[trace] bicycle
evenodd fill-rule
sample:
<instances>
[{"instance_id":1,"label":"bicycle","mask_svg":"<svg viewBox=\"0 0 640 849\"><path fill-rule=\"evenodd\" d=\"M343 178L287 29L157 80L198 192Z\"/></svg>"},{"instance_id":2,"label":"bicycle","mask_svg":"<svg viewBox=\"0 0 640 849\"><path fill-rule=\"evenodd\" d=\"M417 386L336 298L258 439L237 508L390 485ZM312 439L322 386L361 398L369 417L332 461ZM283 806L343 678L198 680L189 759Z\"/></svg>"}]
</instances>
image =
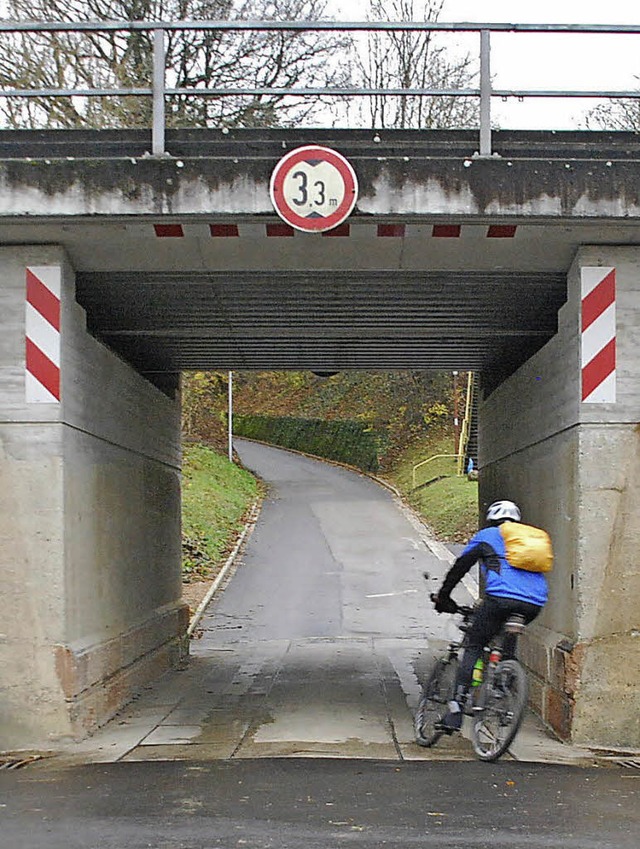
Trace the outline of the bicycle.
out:
<instances>
[{"instance_id":1,"label":"bicycle","mask_svg":"<svg viewBox=\"0 0 640 849\"><path fill-rule=\"evenodd\" d=\"M525 627L523 617L515 614L508 618L490 647L484 649L481 681L475 680L479 664L475 667L473 684L466 696L462 711L472 719L472 743L476 756L483 761L494 761L504 754L515 738L523 719L527 702L527 677L520 663L514 659L502 659L504 636L508 633L516 635L521 634ZM438 658L423 689L414 720L416 742L423 747L431 747L447 732L437 727L448 710L448 703L453 699L460 652L465 646L465 638L449 642L446 653ZM462 615L464 621L458 626L465 636L475 609L471 607L457 606L456 614Z\"/></svg>"}]
</instances>

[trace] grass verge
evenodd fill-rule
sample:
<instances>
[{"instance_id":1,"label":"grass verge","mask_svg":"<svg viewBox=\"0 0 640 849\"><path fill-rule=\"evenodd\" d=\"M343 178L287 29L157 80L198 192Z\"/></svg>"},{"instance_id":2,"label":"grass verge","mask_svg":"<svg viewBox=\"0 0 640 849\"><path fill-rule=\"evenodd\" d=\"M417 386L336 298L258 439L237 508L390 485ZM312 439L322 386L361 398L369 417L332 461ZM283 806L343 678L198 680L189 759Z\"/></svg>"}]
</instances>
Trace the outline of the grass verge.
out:
<instances>
[{"instance_id":1,"label":"grass verge","mask_svg":"<svg viewBox=\"0 0 640 849\"><path fill-rule=\"evenodd\" d=\"M465 542L478 530L478 481L469 481L466 476L448 476L413 490L413 467L432 456L453 453L453 439L449 433L440 432L429 434L413 443L385 475L401 492L408 502L422 517L437 538L445 542ZM422 477L418 476L418 482L435 477L451 465L452 461L436 461L421 469Z\"/></svg>"},{"instance_id":2,"label":"grass verge","mask_svg":"<svg viewBox=\"0 0 640 849\"><path fill-rule=\"evenodd\" d=\"M249 509L259 492L259 483L251 474L211 448L200 443L185 443L183 447L182 515L182 572L184 585L208 583L213 580L229 554L242 528ZM185 586L185 597L190 605L199 592L189 592Z\"/></svg>"}]
</instances>

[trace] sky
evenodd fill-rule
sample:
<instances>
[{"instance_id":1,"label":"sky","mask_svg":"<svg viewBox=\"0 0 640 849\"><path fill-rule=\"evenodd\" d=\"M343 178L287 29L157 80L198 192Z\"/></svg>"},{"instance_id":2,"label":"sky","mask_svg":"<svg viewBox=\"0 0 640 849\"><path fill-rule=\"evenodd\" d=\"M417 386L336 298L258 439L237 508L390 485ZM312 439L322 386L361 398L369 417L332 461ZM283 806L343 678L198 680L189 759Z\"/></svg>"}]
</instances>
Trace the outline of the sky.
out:
<instances>
[{"instance_id":1,"label":"sky","mask_svg":"<svg viewBox=\"0 0 640 849\"><path fill-rule=\"evenodd\" d=\"M640 90L640 35L492 33L491 38L491 69L494 88L504 89L569 90ZM585 0L446 0L440 22L603 24L640 24L640 0L606 0L600 3ZM521 102L514 98L504 101L492 98L492 119L503 129L571 129L580 127L585 112L599 102L589 99L528 98ZM331 0L330 7L336 18L343 20L365 20L366 3L362 0ZM453 34L442 38L451 39L452 49L466 50L473 56L479 55L479 34Z\"/></svg>"},{"instance_id":2,"label":"sky","mask_svg":"<svg viewBox=\"0 0 640 849\"><path fill-rule=\"evenodd\" d=\"M640 90L640 35L491 33L491 69L494 88L502 89L557 90ZM640 25L640 0L488 0L445 0L440 22L467 22L631 24ZM492 122L503 129L572 129L584 126L584 114L600 102L594 99L527 98L523 100L492 98ZM366 19L367 0L327 0L327 12L339 20L362 21ZM479 33L441 35L452 50L479 58ZM420 8L423 0L415 0L416 8ZM6 3L0 0L0 15Z\"/></svg>"}]
</instances>

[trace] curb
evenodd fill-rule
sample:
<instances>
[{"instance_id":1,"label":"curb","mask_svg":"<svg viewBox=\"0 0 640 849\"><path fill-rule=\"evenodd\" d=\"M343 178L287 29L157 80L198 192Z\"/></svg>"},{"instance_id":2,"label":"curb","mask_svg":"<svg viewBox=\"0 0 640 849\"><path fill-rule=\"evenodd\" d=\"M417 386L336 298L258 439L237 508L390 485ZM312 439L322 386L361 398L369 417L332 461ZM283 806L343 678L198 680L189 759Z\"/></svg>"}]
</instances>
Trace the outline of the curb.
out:
<instances>
[{"instance_id":1,"label":"curb","mask_svg":"<svg viewBox=\"0 0 640 849\"><path fill-rule=\"evenodd\" d=\"M262 498L256 498L251 507L249 516L239 536L233 549L222 568L204 597L198 606L189 624L186 634L189 639L193 634L201 618L216 592L234 564L237 556L245 540L255 525L260 512L262 502Z\"/></svg>"}]
</instances>

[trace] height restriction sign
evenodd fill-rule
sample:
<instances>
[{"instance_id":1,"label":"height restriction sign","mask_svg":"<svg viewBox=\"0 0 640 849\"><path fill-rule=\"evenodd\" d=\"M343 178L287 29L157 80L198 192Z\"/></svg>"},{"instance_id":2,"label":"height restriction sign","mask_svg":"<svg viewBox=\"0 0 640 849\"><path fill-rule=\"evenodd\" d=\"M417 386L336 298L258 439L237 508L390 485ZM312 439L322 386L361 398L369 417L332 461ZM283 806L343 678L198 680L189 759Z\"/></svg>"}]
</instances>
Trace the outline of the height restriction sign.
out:
<instances>
[{"instance_id":1,"label":"height restriction sign","mask_svg":"<svg viewBox=\"0 0 640 849\"><path fill-rule=\"evenodd\" d=\"M343 156L330 149L314 145L296 148L282 158L273 171L270 186L271 199L278 214L288 223L297 229L309 232L323 232L334 228L347 218L355 206L358 190L357 178L351 165Z\"/></svg>"}]
</instances>

